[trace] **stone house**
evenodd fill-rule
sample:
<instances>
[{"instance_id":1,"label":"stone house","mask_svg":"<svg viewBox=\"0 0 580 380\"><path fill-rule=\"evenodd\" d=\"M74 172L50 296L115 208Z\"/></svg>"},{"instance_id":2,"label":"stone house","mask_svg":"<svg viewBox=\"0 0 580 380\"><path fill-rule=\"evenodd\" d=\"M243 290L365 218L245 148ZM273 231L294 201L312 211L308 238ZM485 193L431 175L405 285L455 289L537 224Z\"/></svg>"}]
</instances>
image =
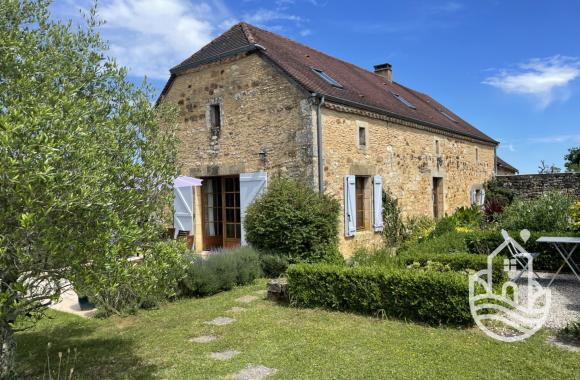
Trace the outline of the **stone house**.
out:
<instances>
[{"instance_id":1,"label":"stone house","mask_svg":"<svg viewBox=\"0 0 580 380\"><path fill-rule=\"evenodd\" d=\"M394 82L391 64L380 64L371 72L278 35L245 23L239 23L175 67L159 99L177 104L181 113L178 135L181 142L179 157L183 174L204 179L203 186L194 190L193 226L197 251L244 244L243 220L245 207L265 188L268 177L284 175L303 182L340 200L343 210L340 219L340 249L344 256L350 255L356 245L378 243L382 227L380 190L385 189L397 198L405 214L439 217L483 199L482 183L494 175L497 142L427 95Z\"/></svg>"},{"instance_id":2,"label":"stone house","mask_svg":"<svg viewBox=\"0 0 580 380\"><path fill-rule=\"evenodd\" d=\"M511 175L515 175L519 173L518 169L514 167L502 159L498 156L497 158L496 156L496 175L499 176Z\"/></svg>"}]
</instances>

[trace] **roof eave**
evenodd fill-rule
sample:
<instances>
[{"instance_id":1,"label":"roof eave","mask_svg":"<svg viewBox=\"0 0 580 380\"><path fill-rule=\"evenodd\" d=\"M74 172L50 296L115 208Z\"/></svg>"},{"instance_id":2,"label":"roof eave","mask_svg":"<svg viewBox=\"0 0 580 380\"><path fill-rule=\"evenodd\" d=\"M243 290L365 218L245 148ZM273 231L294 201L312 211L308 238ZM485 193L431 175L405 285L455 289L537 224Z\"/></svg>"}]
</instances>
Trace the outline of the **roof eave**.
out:
<instances>
[{"instance_id":1,"label":"roof eave","mask_svg":"<svg viewBox=\"0 0 580 380\"><path fill-rule=\"evenodd\" d=\"M362 103L352 101L326 94L320 93L326 97L324 98L328 101L366 110L387 116L397 118L402 120L419 124L426 126L426 127L444 131L452 135L456 135L475 140L496 146L500 143L492 139L485 139L469 134L459 132L432 122L401 115L387 110Z\"/></svg>"}]
</instances>

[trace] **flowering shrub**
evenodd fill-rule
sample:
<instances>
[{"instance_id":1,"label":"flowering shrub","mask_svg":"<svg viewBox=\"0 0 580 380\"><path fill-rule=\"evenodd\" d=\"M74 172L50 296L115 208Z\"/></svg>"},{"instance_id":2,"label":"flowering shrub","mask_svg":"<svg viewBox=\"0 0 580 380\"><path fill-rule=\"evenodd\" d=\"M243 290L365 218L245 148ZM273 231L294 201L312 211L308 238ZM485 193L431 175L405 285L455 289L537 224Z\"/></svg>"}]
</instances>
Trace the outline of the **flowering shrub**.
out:
<instances>
[{"instance_id":1,"label":"flowering shrub","mask_svg":"<svg viewBox=\"0 0 580 380\"><path fill-rule=\"evenodd\" d=\"M510 230L516 230L527 229L533 231L563 231L571 229L572 226L569 213L573 202L569 196L553 191L547 192L538 198L529 200L519 199L515 200L511 205L507 207L502 215L500 222L501 227Z\"/></svg>"},{"instance_id":2,"label":"flowering shrub","mask_svg":"<svg viewBox=\"0 0 580 380\"><path fill-rule=\"evenodd\" d=\"M580 231L580 201L576 201L572 207L571 208L571 212L570 212L572 220L573 225L573 229L576 231Z\"/></svg>"}]
</instances>

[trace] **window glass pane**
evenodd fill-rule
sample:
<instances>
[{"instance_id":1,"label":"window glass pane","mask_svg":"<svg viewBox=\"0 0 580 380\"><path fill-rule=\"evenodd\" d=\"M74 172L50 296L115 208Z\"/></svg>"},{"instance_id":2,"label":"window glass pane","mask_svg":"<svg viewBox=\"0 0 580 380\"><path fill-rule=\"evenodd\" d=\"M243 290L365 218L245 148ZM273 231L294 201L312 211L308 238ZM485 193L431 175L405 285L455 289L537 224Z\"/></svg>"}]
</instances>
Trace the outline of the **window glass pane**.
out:
<instances>
[{"instance_id":1,"label":"window glass pane","mask_svg":"<svg viewBox=\"0 0 580 380\"><path fill-rule=\"evenodd\" d=\"M337 81L322 70L313 68L312 70L316 73L324 80L328 83L335 87L342 88L344 87Z\"/></svg>"},{"instance_id":2,"label":"window glass pane","mask_svg":"<svg viewBox=\"0 0 580 380\"><path fill-rule=\"evenodd\" d=\"M414 109L416 109L416 107L411 103L399 94L394 92L391 92L392 95L402 103L408 107Z\"/></svg>"},{"instance_id":3,"label":"window glass pane","mask_svg":"<svg viewBox=\"0 0 580 380\"><path fill-rule=\"evenodd\" d=\"M226 237L229 238L233 238L237 237L235 235L236 228L235 224L227 223L226 226Z\"/></svg>"}]
</instances>

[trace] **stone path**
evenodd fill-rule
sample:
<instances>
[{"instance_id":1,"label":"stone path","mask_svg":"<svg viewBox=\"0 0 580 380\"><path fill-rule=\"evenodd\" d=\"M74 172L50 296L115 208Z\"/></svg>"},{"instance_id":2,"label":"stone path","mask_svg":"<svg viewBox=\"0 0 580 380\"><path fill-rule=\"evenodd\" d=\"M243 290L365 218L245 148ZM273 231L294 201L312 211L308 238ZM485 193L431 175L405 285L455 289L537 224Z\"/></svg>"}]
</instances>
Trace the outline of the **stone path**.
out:
<instances>
[{"instance_id":1,"label":"stone path","mask_svg":"<svg viewBox=\"0 0 580 380\"><path fill-rule=\"evenodd\" d=\"M258 297L251 295L248 295L237 298L235 301L237 302L244 303L250 303L258 299Z\"/></svg>"},{"instance_id":2,"label":"stone path","mask_svg":"<svg viewBox=\"0 0 580 380\"><path fill-rule=\"evenodd\" d=\"M214 319L213 320L204 322L206 324L219 326L231 324L231 323L235 322L235 319L234 318L226 317L218 317Z\"/></svg>"},{"instance_id":3,"label":"stone path","mask_svg":"<svg viewBox=\"0 0 580 380\"><path fill-rule=\"evenodd\" d=\"M234 374L234 378L238 380L261 380L275 373L278 370L259 365L249 364L245 368Z\"/></svg>"},{"instance_id":4,"label":"stone path","mask_svg":"<svg viewBox=\"0 0 580 380\"><path fill-rule=\"evenodd\" d=\"M243 380L262 380L271 375L276 373L277 369L265 367L266 366L252 364L248 364L244 368L232 375L234 379ZM233 349L217 352L212 352L208 355L214 360L225 361L229 360L241 354L241 352ZM237 320L233 318L220 316L204 323L208 325L221 326L231 324ZM212 335L204 335L188 339L189 341L197 343L208 343L217 339L217 337ZM245 295L234 300L237 302L248 304L257 300L259 297L252 295ZM238 313L248 310L246 308L234 306L227 311L229 312ZM265 296L265 290L261 290L253 293L260 295Z\"/></svg>"},{"instance_id":5,"label":"stone path","mask_svg":"<svg viewBox=\"0 0 580 380\"><path fill-rule=\"evenodd\" d=\"M202 335L204 336L193 337L195 338L190 338L189 341L197 343L208 343L216 340L217 338L216 336L208 335Z\"/></svg>"},{"instance_id":6,"label":"stone path","mask_svg":"<svg viewBox=\"0 0 580 380\"><path fill-rule=\"evenodd\" d=\"M235 350L225 350L227 351L217 352L212 352L210 355L211 358L217 360L226 361L224 360L229 360L234 357L240 354L240 352Z\"/></svg>"}]
</instances>

